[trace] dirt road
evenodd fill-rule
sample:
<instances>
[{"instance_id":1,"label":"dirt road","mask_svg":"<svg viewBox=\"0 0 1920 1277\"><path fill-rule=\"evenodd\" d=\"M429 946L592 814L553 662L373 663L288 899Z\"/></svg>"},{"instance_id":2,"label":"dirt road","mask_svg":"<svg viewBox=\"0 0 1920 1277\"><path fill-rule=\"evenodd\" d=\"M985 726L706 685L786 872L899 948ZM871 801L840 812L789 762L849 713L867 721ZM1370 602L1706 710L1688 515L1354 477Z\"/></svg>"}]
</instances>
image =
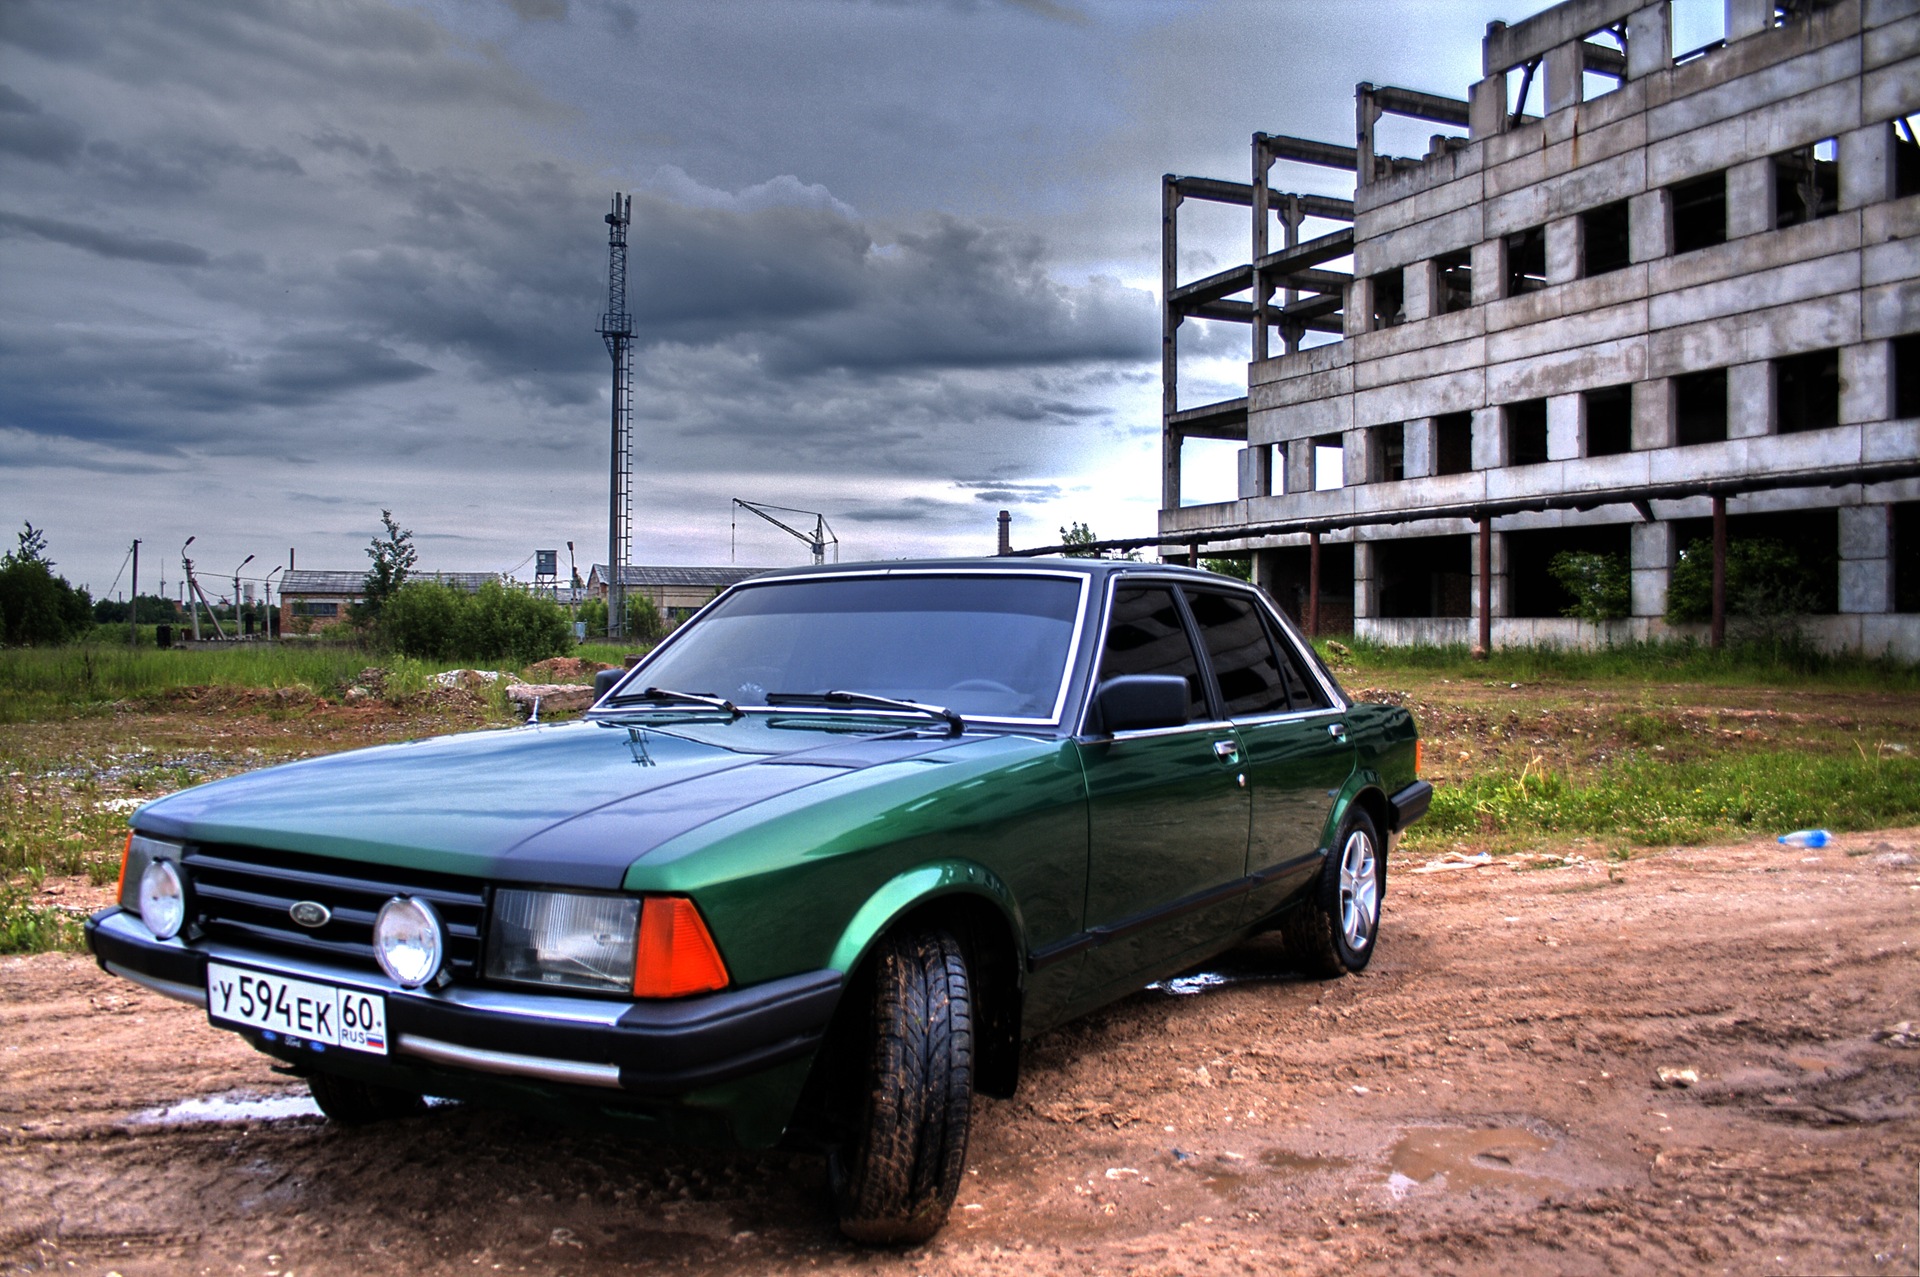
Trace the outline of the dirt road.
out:
<instances>
[{"instance_id":1,"label":"dirt road","mask_svg":"<svg viewBox=\"0 0 1920 1277\"><path fill-rule=\"evenodd\" d=\"M925 1273L1554 1272L1915 1272L1920 1255L1920 831L1851 835L1818 852L1764 842L1516 871L1513 861L1420 873L1401 863L1389 891L1383 948L1366 976L1317 984L1287 974L1273 945L1254 942L1209 969L1030 1043L1017 1099L981 1102L967 1182L948 1229L927 1248L879 1255L841 1242L823 1205L821 1165L799 1155L727 1155L648 1147L449 1104L389 1128L343 1132L306 1113L303 1090L192 1009L163 1000L63 954L0 960L0 1271L256 1274L653 1271ZM264 1099L235 1118L142 1112L237 1092Z\"/></svg>"}]
</instances>

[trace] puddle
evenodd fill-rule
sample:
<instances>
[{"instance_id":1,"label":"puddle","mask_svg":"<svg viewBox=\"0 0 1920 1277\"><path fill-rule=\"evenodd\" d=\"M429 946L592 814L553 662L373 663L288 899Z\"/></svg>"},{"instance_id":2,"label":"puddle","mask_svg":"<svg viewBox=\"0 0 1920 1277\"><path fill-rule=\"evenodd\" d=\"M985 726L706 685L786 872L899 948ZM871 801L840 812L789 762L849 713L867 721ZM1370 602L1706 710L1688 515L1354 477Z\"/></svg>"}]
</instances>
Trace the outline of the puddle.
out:
<instances>
[{"instance_id":1,"label":"puddle","mask_svg":"<svg viewBox=\"0 0 1920 1277\"><path fill-rule=\"evenodd\" d=\"M1334 1156L1319 1156L1299 1154L1283 1148L1274 1148L1262 1153L1259 1159L1262 1164L1283 1175L1305 1175L1318 1172L1342 1169L1351 1165L1351 1159Z\"/></svg>"},{"instance_id":2,"label":"puddle","mask_svg":"<svg viewBox=\"0 0 1920 1277\"><path fill-rule=\"evenodd\" d=\"M300 1118L323 1118L323 1113L304 1089L271 1094L237 1091L195 1098L131 1114L125 1121L137 1125L179 1125L195 1123L278 1121ZM448 1105L456 1101L429 1096L426 1102L430 1108Z\"/></svg>"},{"instance_id":3,"label":"puddle","mask_svg":"<svg viewBox=\"0 0 1920 1277\"><path fill-rule=\"evenodd\" d=\"M1293 978L1291 973L1274 972L1262 970L1219 970L1213 971L1193 972L1156 982L1147 986L1148 990L1178 997L1193 996L1225 988L1254 983L1273 982Z\"/></svg>"},{"instance_id":4,"label":"puddle","mask_svg":"<svg viewBox=\"0 0 1920 1277\"><path fill-rule=\"evenodd\" d=\"M1455 1193L1479 1189L1504 1189L1544 1195L1561 1186L1556 1180L1516 1170L1516 1164L1552 1148L1554 1141L1522 1128L1474 1129L1444 1128L1414 1128L1407 1131L1393 1149L1389 1159L1388 1189L1396 1200L1405 1198L1415 1187L1443 1177L1444 1188Z\"/></svg>"},{"instance_id":5,"label":"puddle","mask_svg":"<svg viewBox=\"0 0 1920 1277\"><path fill-rule=\"evenodd\" d=\"M323 1115L310 1096L303 1091L290 1091L273 1095L239 1092L193 1098L171 1105L145 1110L131 1115L127 1120L137 1125L166 1125L247 1121L274 1121L307 1117L318 1118Z\"/></svg>"}]
</instances>

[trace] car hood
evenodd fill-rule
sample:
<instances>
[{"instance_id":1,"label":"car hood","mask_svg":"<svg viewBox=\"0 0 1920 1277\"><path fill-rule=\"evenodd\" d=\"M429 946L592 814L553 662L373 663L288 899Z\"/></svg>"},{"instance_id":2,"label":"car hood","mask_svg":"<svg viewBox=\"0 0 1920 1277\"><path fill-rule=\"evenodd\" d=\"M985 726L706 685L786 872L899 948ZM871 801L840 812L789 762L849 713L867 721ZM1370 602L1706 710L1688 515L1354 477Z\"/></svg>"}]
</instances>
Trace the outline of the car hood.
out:
<instances>
[{"instance_id":1,"label":"car hood","mask_svg":"<svg viewBox=\"0 0 1920 1277\"><path fill-rule=\"evenodd\" d=\"M849 731L850 721L798 716L753 716L731 721L709 716L650 715L466 734L365 749L277 766L185 790L141 807L132 823L144 834L195 842L237 844L508 881L616 889L632 863L679 834L764 800L866 770L913 762L965 745L968 739L917 731Z\"/></svg>"}]
</instances>

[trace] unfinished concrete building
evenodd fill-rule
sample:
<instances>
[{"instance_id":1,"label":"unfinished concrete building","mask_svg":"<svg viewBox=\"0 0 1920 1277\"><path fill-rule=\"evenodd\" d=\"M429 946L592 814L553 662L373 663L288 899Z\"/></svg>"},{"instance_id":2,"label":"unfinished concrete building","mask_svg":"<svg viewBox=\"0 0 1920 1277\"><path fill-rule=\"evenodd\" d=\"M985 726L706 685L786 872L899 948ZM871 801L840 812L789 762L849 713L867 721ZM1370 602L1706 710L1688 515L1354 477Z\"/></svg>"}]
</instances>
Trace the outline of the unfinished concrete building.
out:
<instances>
[{"instance_id":1,"label":"unfinished concrete building","mask_svg":"<svg viewBox=\"0 0 1920 1277\"><path fill-rule=\"evenodd\" d=\"M1727 545L1765 536L1794 547L1822 566L1801 630L1822 646L1920 659L1920 145L1920 0L1725 0L1725 39L1693 52L1674 50L1668 2L1568 0L1514 25L1489 24L1480 79L1464 101L1361 83L1354 146L1254 133L1250 183L1168 176L1164 186L1164 352L1162 544L1210 553L1253 551L1257 579L1305 623L1393 642L1580 643L1710 632L1665 621L1676 563L1709 555L1724 583ZM1178 399L1180 324L1188 317L1248 324L1252 335L1246 398L1186 407ZM1190 200L1246 205L1253 215L1247 264L1197 281L1177 279L1180 207ZM1630 566L1630 616L1597 624L1564 617L1568 596L1547 565L1565 549L1600 551ZM1182 505L1181 444L1192 437L1241 440L1238 501ZM1279 163L1353 170L1352 200L1285 193L1272 178ZM1376 124L1396 114L1447 126L1415 160L1376 153Z\"/></svg>"}]
</instances>

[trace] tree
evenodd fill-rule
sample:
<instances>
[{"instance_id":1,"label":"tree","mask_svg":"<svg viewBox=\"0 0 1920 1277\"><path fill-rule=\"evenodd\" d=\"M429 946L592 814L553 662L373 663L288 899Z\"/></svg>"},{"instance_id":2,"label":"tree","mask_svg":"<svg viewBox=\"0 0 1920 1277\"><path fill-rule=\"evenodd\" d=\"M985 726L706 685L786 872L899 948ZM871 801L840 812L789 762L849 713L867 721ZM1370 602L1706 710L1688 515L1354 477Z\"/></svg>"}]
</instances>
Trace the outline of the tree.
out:
<instances>
[{"instance_id":1,"label":"tree","mask_svg":"<svg viewBox=\"0 0 1920 1277\"><path fill-rule=\"evenodd\" d=\"M0 640L10 645L53 645L87 634L93 625L91 599L86 591L72 587L64 578L53 575L53 562L47 557L45 534L28 523L18 537L18 548L0 557Z\"/></svg>"},{"instance_id":2,"label":"tree","mask_svg":"<svg viewBox=\"0 0 1920 1277\"><path fill-rule=\"evenodd\" d=\"M1062 545L1073 547L1088 547L1099 539L1096 535L1085 523L1077 521L1068 526L1059 529ZM1067 557L1083 557L1096 558L1101 557L1100 551L1086 548L1069 549L1064 552Z\"/></svg>"},{"instance_id":3,"label":"tree","mask_svg":"<svg viewBox=\"0 0 1920 1277\"><path fill-rule=\"evenodd\" d=\"M1817 563L1780 540L1769 538L1730 539L1726 559L1726 606L1728 614L1756 624L1755 628L1765 631L1792 618L1822 609L1822 583L1836 576L1830 563ZM1680 554L1669 578L1667 620L1678 622L1701 622L1711 618L1712 548L1710 540L1694 540ZM1832 607L1829 592L1825 606Z\"/></svg>"},{"instance_id":4,"label":"tree","mask_svg":"<svg viewBox=\"0 0 1920 1277\"><path fill-rule=\"evenodd\" d=\"M1252 578L1252 561L1250 557L1208 557L1201 560L1201 566L1208 571L1250 582Z\"/></svg>"},{"instance_id":5,"label":"tree","mask_svg":"<svg viewBox=\"0 0 1920 1277\"><path fill-rule=\"evenodd\" d=\"M1563 550L1549 560L1548 571L1574 601L1562 611L1565 616L1597 622L1622 619L1631 612L1631 574L1625 555Z\"/></svg>"},{"instance_id":6,"label":"tree","mask_svg":"<svg viewBox=\"0 0 1920 1277\"><path fill-rule=\"evenodd\" d=\"M390 510L383 509L381 516L385 536L373 538L367 552L373 564L363 578L364 601L358 609L363 620L377 620L384 606L404 584L418 557L412 543L413 531L399 528L391 516Z\"/></svg>"}]
</instances>

